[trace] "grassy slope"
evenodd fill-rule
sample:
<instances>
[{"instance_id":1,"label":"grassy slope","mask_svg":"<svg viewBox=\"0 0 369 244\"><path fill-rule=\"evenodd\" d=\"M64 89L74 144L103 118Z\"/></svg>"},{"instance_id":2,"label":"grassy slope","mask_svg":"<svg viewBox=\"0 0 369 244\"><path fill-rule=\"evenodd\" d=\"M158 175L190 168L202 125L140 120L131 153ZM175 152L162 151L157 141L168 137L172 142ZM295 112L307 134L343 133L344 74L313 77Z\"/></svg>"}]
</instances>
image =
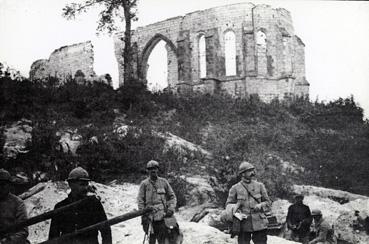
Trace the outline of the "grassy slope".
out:
<instances>
[{"instance_id":1,"label":"grassy slope","mask_svg":"<svg viewBox=\"0 0 369 244\"><path fill-rule=\"evenodd\" d=\"M328 104L313 103L303 99L265 104L256 97L245 99L235 99L220 95L189 95L178 97L168 94L151 94L145 91L143 87L133 87L115 91L103 84L83 86L70 82L61 87L54 86L52 80L46 85L12 81L6 78L1 78L1 123L5 125L21 118L32 119L34 128L30 152L15 159L4 159L0 166L13 170L17 167L29 173L36 170L47 171L54 179L64 178L68 171L77 164L87 167L95 178L102 181L123 174L128 177L141 172L144 164L153 157L163 162L164 171L198 172L202 165L207 167L204 173L216 176L218 182L220 199L224 201L224 191L235 179L238 164L243 160L249 160L257 166L259 176L264 181L273 196L288 196L290 183L294 182L326 186L362 194L369 194L367 187L369 180L369 130L367 121L363 121L362 109L358 107L353 98L339 99ZM197 154L178 155L175 151L164 151L163 140L153 136L152 131L168 131L212 151L214 155L214 160L207 160ZM80 148L78 157L61 153L56 148L58 138L55 132L66 127L78 128L84 139L85 145ZM123 122L134 125L136 129L130 130L126 138L121 139L113 132L113 120L120 115ZM280 161L286 161L300 165L306 169L304 173L297 176L292 174L281 175ZM97 136L99 144L87 143L90 136ZM136 136L138 131L141 136Z\"/></svg>"}]
</instances>

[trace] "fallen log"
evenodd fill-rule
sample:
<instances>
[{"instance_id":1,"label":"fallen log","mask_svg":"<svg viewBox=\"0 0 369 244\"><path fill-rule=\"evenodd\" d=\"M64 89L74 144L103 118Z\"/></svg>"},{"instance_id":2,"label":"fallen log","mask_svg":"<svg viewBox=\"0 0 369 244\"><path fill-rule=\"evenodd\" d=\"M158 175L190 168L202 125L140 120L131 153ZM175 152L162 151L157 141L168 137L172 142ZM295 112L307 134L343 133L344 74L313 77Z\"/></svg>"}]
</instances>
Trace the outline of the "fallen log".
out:
<instances>
[{"instance_id":1,"label":"fallen log","mask_svg":"<svg viewBox=\"0 0 369 244\"><path fill-rule=\"evenodd\" d=\"M24 200L40 192L45 189L46 185L46 183L40 183L42 184L38 184L30 189L26 192L23 193L17 196L20 198L23 200Z\"/></svg>"}]
</instances>

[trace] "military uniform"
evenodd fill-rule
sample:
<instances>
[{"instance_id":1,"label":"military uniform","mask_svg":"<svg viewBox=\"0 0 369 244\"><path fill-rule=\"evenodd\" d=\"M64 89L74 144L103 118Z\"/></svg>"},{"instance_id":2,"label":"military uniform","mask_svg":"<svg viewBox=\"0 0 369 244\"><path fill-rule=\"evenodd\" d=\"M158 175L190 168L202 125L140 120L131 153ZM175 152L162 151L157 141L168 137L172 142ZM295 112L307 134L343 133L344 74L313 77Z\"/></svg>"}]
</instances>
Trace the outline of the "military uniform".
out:
<instances>
[{"instance_id":1,"label":"military uniform","mask_svg":"<svg viewBox=\"0 0 369 244\"><path fill-rule=\"evenodd\" d=\"M11 226L17 223L27 220L27 213L25 205L22 200L13 194L9 193L6 197L0 200L0 228L6 228ZM0 236L1 243L8 244L23 244L28 243L27 239L28 233L28 228L24 227L16 231L16 232L4 234L3 236Z\"/></svg>"},{"instance_id":2,"label":"military uniform","mask_svg":"<svg viewBox=\"0 0 369 244\"><path fill-rule=\"evenodd\" d=\"M334 235L333 227L322 217L319 221L315 222L315 219L314 222L313 228L316 233L316 235L316 236L318 236L308 243L311 244L335 244L338 242L337 241Z\"/></svg>"},{"instance_id":3,"label":"military uniform","mask_svg":"<svg viewBox=\"0 0 369 244\"><path fill-rule=\"evenodd\" d=\"M265 216L264 211L270 208L270 200L267 193L266 189L263 183L261 183L253 180L249 183L241 181L231 187L227 200L226 205L233 203L235 203L239 206L238 210L247 217L247 219L243 219L240 224L240 228L238 236L238 244L249 244L251 239L252 239L255 244L267 244L267 239L266 234L268 222L266 215ZM256 205L260 206L260 209L255 209Z\"/></svg>"},{"instance_id":4,"label":"military uniform","mask_svg":"<svg viewBox=\"0 0 369 244\"><path fill-rule=\"evenodd\" d=\"M137 199L139 211L148 207L153 209L153 213L148 216L148 219L144 217L143 222L145 232L151 231L144 225L149 225L147 221L151 221L153 229L153 233L150 233L150 243L155 243L156 239L158 239L159 244L163 243L167 237L166 232L166 227L163 220L166 215L166 211L170 211L174 213L176 205L177 200L174 192L168 181L163 178L159 177L154 181L149 178L141 182Z\"/></svg>"},{"instance_id":5,"label":"military uniform","mask_svg":"<svg viewBox=\"0 0 369 244\"><path fill-rule=\"evenodd\" d=\"M75 231L89 226L103 221L107 220L106 214L100 201L94 196L88 196L90 199L90 201L86 201L85 204L79 205L52 218L50 226L49 239L54 239L66 234L75 232ZM86 233L73 237L72 239L66 240L62 243L80 244L84 243L89 244L98 244L98 230L93 230ZM110 226L100 230L102 238L103 244L112 244L111 234L111 230ZM60 202L55 205L55 209L57 209L73 203L74 202L80 199L72 199L69 195L66 199Z\"/></svg>"},{"instance_id":6,"label":"military uniform","mask_svg":"<svg viewBox=\"0 0 369 244\"><path fill-rule=\"evenodd\" d=\"M287 221L288 228L290 228L292 232L291 238L292 240L301 242L304 244L308 243L309 239L309 235L310 227L312 220L311 212L309 207L303 204L293 204L288 208L287 219L286 217ZM292 228L296 226L298 226L298 228Z\"/></svg>"}]
</instances>

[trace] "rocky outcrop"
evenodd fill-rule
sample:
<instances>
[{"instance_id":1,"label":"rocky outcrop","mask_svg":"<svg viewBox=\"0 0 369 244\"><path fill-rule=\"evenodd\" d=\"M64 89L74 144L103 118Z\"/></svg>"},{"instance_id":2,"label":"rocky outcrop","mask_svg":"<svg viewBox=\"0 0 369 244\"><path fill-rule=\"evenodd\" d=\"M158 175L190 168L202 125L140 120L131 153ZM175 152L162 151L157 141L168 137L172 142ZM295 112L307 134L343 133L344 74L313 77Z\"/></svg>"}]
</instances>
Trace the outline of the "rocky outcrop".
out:
<instances>
[{"instance_id":1,"label":"rocky outcrop","mask_svg":"<svg viewBox=\"0 0 369 244\"><path fill-rule=\"evenodd\" d=\"M168 132L169 133L162 134L164 133L157 133L159 137L161 137L165 139L166 140L165 144L166 148L173 148L180 152L182 153L180 154L187 154L186 150L194 152L197 151L204 155L204 156L208 158L212 158L212 153L204 149L200 146L190 142L184 139L173 134Z\"/></svg>"},{"instance_id":2,"label":"rocky outcrop","mask_svg":"<svg viewBox=\"0 0 369 244\"><path fill-rule=\"evenodd\" d=\"M327 198L331 199L340 203L344 203L358 199L368 199L368 197L366 196L355 194L349 192L338 190L330 189L322 187L311 186L307 185L294 185L293 187L293 191L298 194L309 195L314 195L319 196L323 198Z\"/></svg>"},{"instance_id":3,"label":"rocky outcrop","mask_svg":"<svg viewBox=\"0 0 369 244\"><path fill-rule=\"evenodd\" d=\"M213 189L206 178L198 175L194 175L196 176L188 177L184 177L184 178L187 183L188 197L187 202L189 206L196 206L204 204L215 203L216 201L216 195Z\"/></svg>"},{"instance_id":4,"label":"rocky outcrop","mask_svg":"<svg viewBox=\"0 0 369 244\"><path fill-rule=\"evenodd\" d=\"M21 120L16 122L9 126L4 129L4 137L5 141L3 149L4 156L7 158L16 158L19 153L26 153L28 152L27 147L27 143L30 143L32 140L32 122L29 120L23 119Z\"/></svg>"},{"instance_id":5,"label":"rocky outcrop","mask_svg":"<svg viewBox=\"0 0 369 244\"><path fill-rule=\"evenodd\" d=\"M82 141L82 136L79 134L77 129L65 129L65 130L57 132L57 136L59 136L60 137L59 142L61 149L64 153L71 153L72 155L76 155L76 152L79 146L81 145Z\"/></svg>"},{"instance_id":6,"label":"rocky outcrop","mask_svg":"<svg viewBox=\"0 0 369 244\"><path fill-rule=\"evenodd\" d=\"M188 153L199 152L207 158L212 158L212 153L204 149L200 146L190 142L180 137L168 132L164 133L153 131L154 135L165 140L164 150L174 149L182 155L187 155ZM114 121L113 125L114 131L120 138L124 138L127 134L129 130L133 131L135 136L139 136L141 130L136 127L128 124L132 124L126 120L126 115L119 114Z\"/></svg>"}]
</instances>

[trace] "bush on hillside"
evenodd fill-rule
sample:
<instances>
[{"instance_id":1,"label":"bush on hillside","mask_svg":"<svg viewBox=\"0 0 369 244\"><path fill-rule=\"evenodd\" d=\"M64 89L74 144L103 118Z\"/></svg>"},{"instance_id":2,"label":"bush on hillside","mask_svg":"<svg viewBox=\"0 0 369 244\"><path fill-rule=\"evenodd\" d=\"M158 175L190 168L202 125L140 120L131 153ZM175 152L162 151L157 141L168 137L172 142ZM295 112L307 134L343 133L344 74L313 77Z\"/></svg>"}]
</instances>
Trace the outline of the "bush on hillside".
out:
<instances>
[{"instance_id":1,"label":"bush on hillside","mask_svg":"<svg viewBox=\"0 0 369 244\"><path fill-rule=\"evenodd\" d=\"M311 102L305 98L299 98L282 101L274 100L268 104L263 102L256 96L240 99L221 94L209 95L191 94L184 96L179 96L169 93L150 94L141 83L130 82L131 86L127 86L115 91L108 85L97 83L82 85L71 80L61 86L53 77L45 82L16 81L4 76L0 80L1 95L0 100L1 111L0 116L2 126L25 117L34 123L33 141L29 146L30 152L15 159L7 159L2 163L6 168L23 167L28 173L37 170L46 170L56 179L65 177L69 169L77 165L85 165L96 178L101 180L108 175L136 172L144 173L142 168L149 159L156 159L164 163L163 173L178 172L178 177L189 169L179 166L186 160L176 152L167 152L163 150L163 141L154 135L152 131L169 132L200 145L214 154L214 160L207 160L199 155L194 155L191 160L209 168L206 172L216 177L219 184L219 197L223 203L228 189L237 179L236 173L239 163L245 159L255 163L260 181L264 182L273 198L288 195L289 187L292 183L315 184L369 195L367 188L369 168L369 124L363 121L363 112L352 97L327 103ZM61 153L55 147L59 139L55 136L55 132L66 127L76 128L83 134L84 142L77 156ZM128 122L136 128L129 132L126 138L122 139L113 133L112 124L116 116L124 113ZM278 158L305 167L305 173L298 176L280 174L280 166ZM95 144L88 142L92 136L97 136L99 143ZM135 137L137 130L141 133L139 137ZM224 161L225 156L229 156L230 160Z\"/></svg>"}]
</instances>

